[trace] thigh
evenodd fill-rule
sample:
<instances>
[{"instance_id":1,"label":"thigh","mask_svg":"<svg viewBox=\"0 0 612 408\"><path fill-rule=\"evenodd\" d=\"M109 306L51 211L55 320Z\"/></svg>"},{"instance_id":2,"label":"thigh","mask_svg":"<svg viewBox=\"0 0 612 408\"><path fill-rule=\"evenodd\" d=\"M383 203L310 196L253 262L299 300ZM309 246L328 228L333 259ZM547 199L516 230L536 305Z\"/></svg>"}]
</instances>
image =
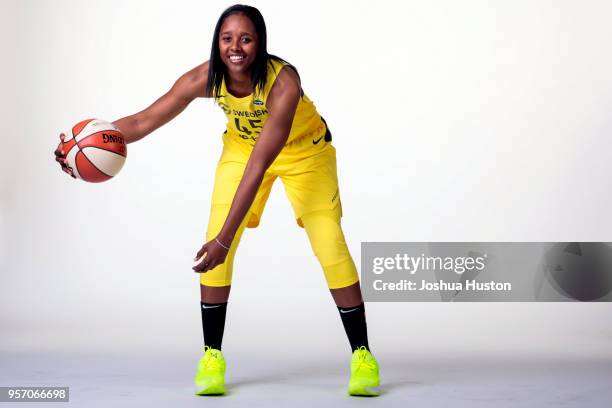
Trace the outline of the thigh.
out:
<instances>
[{"instance_id":1,"label":"thigh","mask_svg":"<svg viewBox=\"0 0 612 408\"><path fill-rule=\"evenodd\" d=\"M325 150L318 154L301 159L284 162L282 159L275 165L274 170L282 180L287 196L291 203L298 225L304 226L302 218L305 214L325 210L335 210L341 217L342 211L336 165L336 156L334 147L330 145Z\"/></svg>"},{"instance_id":2,"label":"thigh","mask_svg":"<svg viewBox=\"0 0 612 408\"><path fill-rule=\"evenodd\" d=\"M245 158L240 156L235 155L226 148L217 166L213 192L211 206L229 206L233 201L236 191L244 173L246 162ZM247 216L247 227L251 228L256 227L259 223L266 203L276 176L269 172L266 173Z\"/></svg>"}]
</instances>

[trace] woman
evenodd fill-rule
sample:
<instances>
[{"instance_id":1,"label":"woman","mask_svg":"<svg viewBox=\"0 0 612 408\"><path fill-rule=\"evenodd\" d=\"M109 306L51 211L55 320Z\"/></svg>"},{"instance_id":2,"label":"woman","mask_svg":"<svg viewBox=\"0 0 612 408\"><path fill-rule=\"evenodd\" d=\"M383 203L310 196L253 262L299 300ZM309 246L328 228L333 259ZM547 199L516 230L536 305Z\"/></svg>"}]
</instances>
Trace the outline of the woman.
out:
<instances>
[{"instance_id":1,"label":"woman","mask_svg":"<svg viewBox=\"0 0 612 408\"><path fill-rule=\"evenodd\" d=\"M275 56L268 54L265 22L259 11L251 6L235 5L224 11L216 25L209 60L181 76L170 90L145 110L114 122L124 136L126 143L136 142L177 116L197 97L213 97L229 119L223 137L224 149L217 167L206 242L197 253L193 269L200 274L202 324L204 336L204 354L199 362L195 379L197 395L224 394L225 363L221 349L227 303L231 286L233 260L244 227L257 227L274 179L280 177L293 207L298 225L305 229L315 254L320 262L333 298L337 306L352 349L351 374L348 391L350 395L379 395L373 388L379 385L377 362L369 351L365 314L356 268L347 248L340 223L342 213L337 180L335 151L326 124L300 86L300 78L295 67ZM64 171L74 176L60 144L55 154Z\"/></svg>"}]
</instances>

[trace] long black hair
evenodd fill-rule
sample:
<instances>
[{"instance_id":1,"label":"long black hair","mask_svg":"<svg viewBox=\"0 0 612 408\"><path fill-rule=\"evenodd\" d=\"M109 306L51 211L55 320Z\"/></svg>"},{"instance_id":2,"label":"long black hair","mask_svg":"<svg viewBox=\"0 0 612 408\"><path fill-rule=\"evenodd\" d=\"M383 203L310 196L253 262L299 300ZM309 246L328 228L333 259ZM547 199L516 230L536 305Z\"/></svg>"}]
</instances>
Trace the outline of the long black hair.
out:
<instances>
[{"instance_id":1,"label":"long black hair","mask_svg":"<svg viewBox=\"0 0 612 408\"><path fill-rule=\"evenodd\" d=\"M258 47L255 59L251 68L251 81L252 89L254 94L263 90L266 84L268 65L268 60L273 59L282 62L292 68L297 73L297 69L286 61L281 58L267 52L267 34L265 22L263 16L257 8L246 5L237 4L228 8L222 13L217 22L214 32L211 49L209 64L207 91L208 95L216 98L219 94L223 78L227 78L227 68L221 59L218 45L221 26L227 17L234 14L243 14L251 20L254 25L258 40Z\"/></svg>"}]
</instances>

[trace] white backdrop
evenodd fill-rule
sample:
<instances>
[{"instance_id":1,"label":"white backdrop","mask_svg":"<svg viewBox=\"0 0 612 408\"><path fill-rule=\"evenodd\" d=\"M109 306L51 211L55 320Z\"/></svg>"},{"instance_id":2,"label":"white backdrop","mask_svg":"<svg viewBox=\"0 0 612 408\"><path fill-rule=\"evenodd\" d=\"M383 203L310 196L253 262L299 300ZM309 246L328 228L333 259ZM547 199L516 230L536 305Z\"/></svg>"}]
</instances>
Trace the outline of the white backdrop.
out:
<instances>
[{"instance_id":1,"label":"white backdrop","mask_svg":"<svg viewBox=\"0 0 612 408\"><path fill-rule=\"evenodd\" d=\"M312 1L306 2L254 1L268 24L269 50L298 66L304 89L331 126L337 151L345 233L354 258L359 261L361 241L610 241L610 210L612 66L610 3L603 1L483 1L406 1L402 2ZM191 272L192 258L202 243L207 220L215 166L220 153L224 116L210 100L196 100L177 119L130 147L126 166L116 178L100 185L70 179L52 159L59 132L88 117L98 117L112 121L145 108L168 89L181 74L208 59L214 24L229 2L175 1L2 1L2 141L0 221L0 350L155 349L197 351L201 342L198 277ZM259 229L246 231L237 257L223 349L247 351L259 346L287 352L313 350L331 353L349 350L340 321L304 232L297 227L280 183L273 190ZM611 304L544 303L468 304L371 303L367 305L371 344L377 353L534 353L611 355Z\"/></svg>"}]
</instances>

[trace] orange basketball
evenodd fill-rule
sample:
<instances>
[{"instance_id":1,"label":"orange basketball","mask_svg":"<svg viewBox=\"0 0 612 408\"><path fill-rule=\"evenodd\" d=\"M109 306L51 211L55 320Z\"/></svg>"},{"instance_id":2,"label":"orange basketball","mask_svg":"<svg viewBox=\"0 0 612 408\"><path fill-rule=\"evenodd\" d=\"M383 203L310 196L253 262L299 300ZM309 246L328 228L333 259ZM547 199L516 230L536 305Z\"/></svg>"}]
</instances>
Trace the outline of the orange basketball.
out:
<instances>
[{"instance_id":1,"label":"orange basketball","mask_svg":"<svg viewBox=\"0 0 612 408\"><path fill-rule=\"evenodd\" d=\"M87 119L76 124L64 140L63 147L68 164L73 170L76 177L89 182L101 182L109 180L117 174L124 165L127 155L127 148L123 136L117 127L111 123L100 119Z\"/></svg>"}]
</instances>

